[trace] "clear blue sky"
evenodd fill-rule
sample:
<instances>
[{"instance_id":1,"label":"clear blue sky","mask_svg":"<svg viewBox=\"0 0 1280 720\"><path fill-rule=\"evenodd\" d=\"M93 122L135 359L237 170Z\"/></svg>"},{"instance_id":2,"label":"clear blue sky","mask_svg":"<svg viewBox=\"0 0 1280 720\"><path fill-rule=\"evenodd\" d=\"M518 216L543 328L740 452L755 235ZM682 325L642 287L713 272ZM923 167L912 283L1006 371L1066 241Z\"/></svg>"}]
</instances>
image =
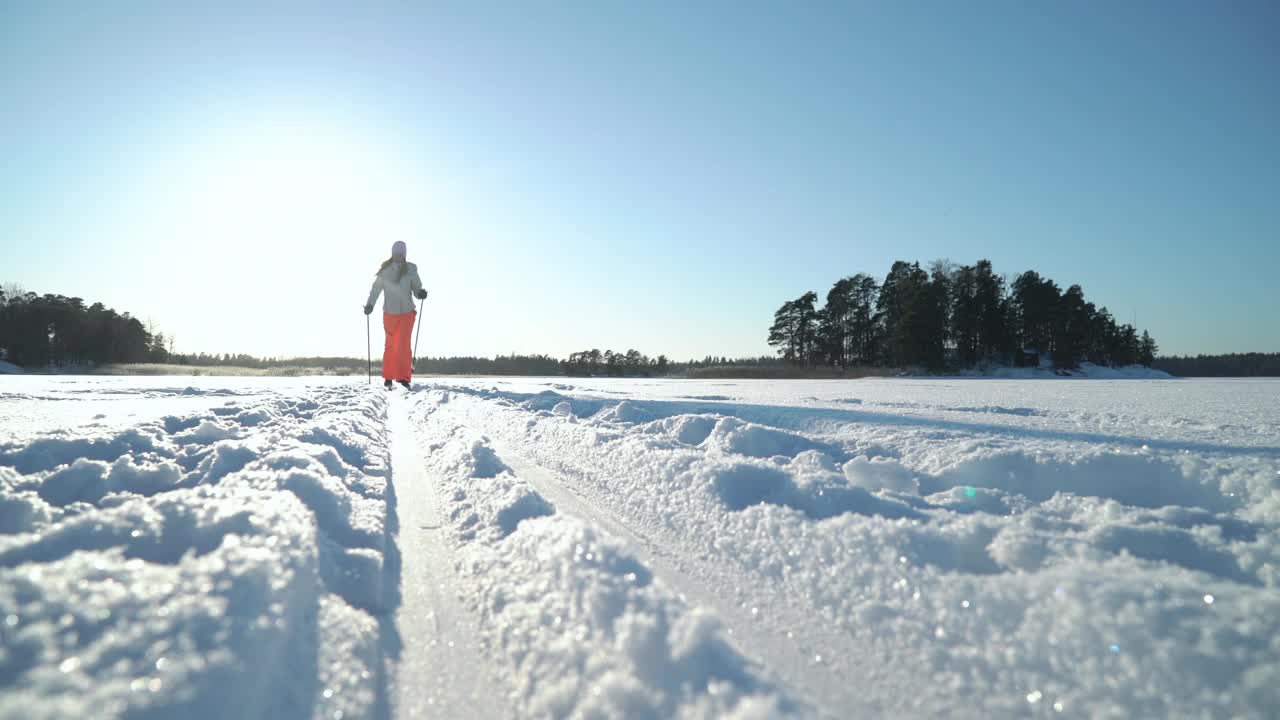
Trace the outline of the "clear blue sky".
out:
<instances>
[{"instance_id":1,"label":"clear blue sky","mask_svg":"<svg viewBox=\"0 0 1280 720\"><path fill-rule=\"evenodd\" d=\"M846 2L204 3L7 2L0 15L0 281L104 302L175 332L179 349L284 355L363 354L362 306L373 272L395 239L406 240L432 294L424 321L422 354L483 354L630 347L677 357L762 354L773 311L784 301L861 270L882 278L893 260L992 260L998 273L1036 269L1152 332L1166 352L1280 351L1280 6L1270 2Z\"/></svg>"}]
</instances>

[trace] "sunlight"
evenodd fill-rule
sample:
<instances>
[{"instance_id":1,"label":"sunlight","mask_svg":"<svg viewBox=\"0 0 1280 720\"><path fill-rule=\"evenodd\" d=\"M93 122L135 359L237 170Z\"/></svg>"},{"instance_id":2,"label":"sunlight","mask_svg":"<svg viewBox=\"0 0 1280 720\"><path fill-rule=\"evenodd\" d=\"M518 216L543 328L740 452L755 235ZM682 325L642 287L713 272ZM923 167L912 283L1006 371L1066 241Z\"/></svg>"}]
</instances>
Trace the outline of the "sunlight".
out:
<instances>
[{"instance_id":1,"label":"sunlight","mask_svg":"<svg viewBox=\"0 0 1280 720\"><path fill-rule=\"evenodd\" d=\"M216 239L218 246L243 249L268 260L295 256L298 251L338 250L354 238L376 236L382 245L410 234L406 226L413 214L406 201L406 190L412 183L390 162L385 149L345 133L292 126L240 134L208 148L207 163L192 178L193 191L187 205L191 217L199 220L199 234Z\"/></svg>"},{"instance_id":2,"label":"sunlight","mask_svg":"<svg viewBox=\"0 0 1280 720\"><path fill-rule=\"evenodd\" d=\"M136 199L122 210L136 229L129 240L151 251L139 266L165 286L165 307L155 312L159 322L187 324L181 340L190 347L215 346L234 333L238 347L257 347L268 353L303 352L309 342L316 348L333 338L332 321L353 312L357 321L373 271L396 239L408 242L413 257L425 258L446 224L438 193L410 163L406 149L381 138L377 133L295 119L288 121L241 123L192 136L141 184ZM263 320L264 313L300 308L305 301L308 312L292 319L287 328Z\"/></svg>"}]
</instances>

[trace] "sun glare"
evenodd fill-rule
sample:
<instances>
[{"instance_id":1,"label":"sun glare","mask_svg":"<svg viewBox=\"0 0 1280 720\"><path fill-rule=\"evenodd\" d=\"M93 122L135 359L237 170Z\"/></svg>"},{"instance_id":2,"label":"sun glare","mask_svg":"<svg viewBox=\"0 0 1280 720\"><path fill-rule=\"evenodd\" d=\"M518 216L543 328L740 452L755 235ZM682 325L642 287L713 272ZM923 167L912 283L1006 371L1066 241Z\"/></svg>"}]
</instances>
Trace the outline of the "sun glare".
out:
<instances>
[{"instance_id":1,"label":"sun glare","mask_svg":"<svg viewBox=\"0 0 1280 720\"><path fill-rule=\"evenodd\" d=\"M350 310L357 319L374 269L395 240L405 240L419 257L426 254L424 238L442 225L438 207L429 201L434 194L401 148L376 136L302 123L275 123L224 129L186 138L168 157L164 168L154 168L127 209L132 243L149 250L146 269L167 284L168 302L157 321L177 323L179 318L193 328L182 337L189 347L225 347L231 335L238 339L232 348L253 347L266 354L305 353L297 337L326 337L326 323ZM269 323L258 322L264 310L298 307L304 297L310 312L295 321L288 339ZM191 271L173 273L171 264Z\"/></svg>"},{"instance_id":2,"label":"sun glare","mask_svg":"<svg viewBox=\"0 0 1280 720\"><path fill-rule=\"evenodd\" d=\"M189 192L183 203L192 236L214 242L221 247L239 248L268 259L293 256L297 250L337 249L360 237L379 237L384 244L407 235L416 214L407 201L412 179L405 176L386 149L344 133L297 127L238 132L208 146L189 179Z\"/></svg>"}]
</instances>

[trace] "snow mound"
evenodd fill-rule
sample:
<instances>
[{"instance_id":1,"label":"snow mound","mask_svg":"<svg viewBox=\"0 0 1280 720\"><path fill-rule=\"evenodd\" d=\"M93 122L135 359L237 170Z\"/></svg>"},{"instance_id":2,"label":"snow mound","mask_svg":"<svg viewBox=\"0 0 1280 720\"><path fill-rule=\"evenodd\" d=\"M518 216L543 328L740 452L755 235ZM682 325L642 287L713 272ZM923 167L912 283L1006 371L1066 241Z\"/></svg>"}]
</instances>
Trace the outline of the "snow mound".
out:
<instances>
[{"instance_id":1,"label":"snow mound","mask_svg":"<svg viewBox=\"0 0 1280 720\"><path fill-rule=\"evenodd\" d=\"M19 374L24 373L24 369L5 361L0 361L0 374Z\"/></svg>"},{"instance_id":2,"label":"snow mound","mask_svg":"<svg viewBox=\"0 0 1280 720\"><path fill-rule=\"evenodd\" d=\"M0 464L12 467L20 473L31 473L51 470L60 466L87 459L111 462L127 454L159 453L164 454L169 451L163 448L162 429L145 427L137 429L131 429L109 436L82 438L59 436L42 438L26 444L0 443Z\"/></svg>"},{"instance_id":3,"label":"snow mound","mask_svg":"<svg viewBox=\"0 0 1280 720\"><path fill-rule=\"evenodd\" d=\"M1084 361L1079 367L1069 370L1056 370L1051 366L1032 368L995 367L982 370L965 371L960 375L1015 379L1078 378L1120 380L1165 380L1176 379L1172 375L1160 370L1139 365L1116 367L1103 366Z\"/></svg>"},{"instance_id":4,"label":"snow mound","mask_svg":"<svg viewBox=\"0 0 1280 720\"><path fill-rule=\"evenodd\" d=\"M891 458L859 456L848 461L841 468L845 476L852 485L871 491L880 490L888 490L901 493L918 494L920 490L919 479L909 470Z\"/></svg>"},{"instance_id":5,"label":"snow mound","mask_svg":"<svg viewBox=\"0 0 1280 720\"><path fill-rule=\"evenodd\" d=\"M805 451L829 448L829 446L803 435L743 421L736 418L724 418L717 423L707 441L710 446L725 453L746 455L750 457L765 458L777 456L794 457Z\"/></svg>"},{"instance_id":6,"label":"snow mound","mask_svg":"<svg viewBox=\"0 0 1280 720\"><path fill-rule=\"evenodd\" d=\"M0 627L5 642L0 657L0 717L233 716L299 716L330 707L364 716L372 712L377 693L368 680L336 701L332 696L333 675L371 678L380 662L374 617L383 602L383 550L386 543L385 450L379 443L384 397L335 387L291 407L311 409L293 413L274 402L231 419L216 415L170 416L113 434L79 437L63 434L0 444ZM357 447L360 465L342 459Z\"/></svg>"},{"instance_id":7,"label":"snow mound","mask_svg":"<svg viewBox=\"0 0 1280 720\"><path fill-rule=\"evenodd\" d=\"M1105 366L1101 366L1086 362L1081 364L1079 371L1087 377L1097 379L1175 379L1168 373L1160 370L1139 365L1132 365L1115 368Z\"/></svg>"},{"instance_id":8,"label":"snow mound","mask_svg":"<svg viewBox=\"0 0 1280 720\"><path fill-rule=\"evenodd\" d=\"M712 433L721 419L719 416L686 414L655 421L642 429L646 432L669 436L681 444L693 446L703 444Z\"/></svg>"},{"instance_id":9,"label":"snow mound","mask_svg":"<svg viewBox=\"0 0 1280 720\"><path fill-rule=\"evenodd\" d=\"M131 455L123 455L110 464L100 461L81 458L49 474L39 486L38 495L51 505L64 506L76 502L98 503L110 492L141 495L152 495L165 490L175 489L182 476L181 468L169 460L135 460Z\"/></svg>"},{"instance_id":10,"label":"snow mound","mask_svg":"<svg viewBox=\"0 0 1280 720\"><path fill-rule=\"evenodd\" d=\"M830 461L824 457L826 468L805 468L811 455L783 466L746 459L727 461L716 459L695 466L692 478L695 483L708 483L716 496L729 510L740 511L756 505L785 506L799 511L809 518L822 519L849 513L896 518L919 518L923 516L909 505L894 498L877 496L860 487L850 485L844 476L830 469Z\"/></svg>"},{"instance_id":11,"label":"snow mound","mask_svg":"<svg viewBox=\"0 0 1280 720\"><path fill-rule=\"evenodd\" d=\"M594 419L604 422L617 423L642 423L652 420L653 416L638 404L625 400L602 410L594 416Z\"/></svg>"}]
</instances>

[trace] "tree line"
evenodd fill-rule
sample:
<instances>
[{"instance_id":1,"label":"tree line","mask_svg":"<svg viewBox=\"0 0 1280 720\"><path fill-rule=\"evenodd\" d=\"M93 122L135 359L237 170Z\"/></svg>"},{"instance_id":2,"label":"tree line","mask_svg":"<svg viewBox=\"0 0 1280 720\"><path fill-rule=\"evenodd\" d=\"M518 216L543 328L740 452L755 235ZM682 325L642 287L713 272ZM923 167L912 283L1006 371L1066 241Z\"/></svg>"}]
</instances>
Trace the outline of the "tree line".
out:
<instances>
[{"instance_id":1,"label":"tree line","mask_svg":"<svg viewBox=\"0 0 1280 720\"><path fill-rule=\"evenodd\" d=\"M491 357L458 356L446 357L417 357L414 364L414 371L418 373L460 375L560 375L560 360L546 355L523 355L513 354ZM370 361L366 358L324 356L279 358L254 356L245 354L192 353L171 355L169 363L200 367L236 367L262 369L293 367L322 368L329 371L344 370L354 373L364 373ZM376 355L371 362L376 371L380 367L381 357Z\"/></svg>"},{"instance_id":2,"label":"tree line","mask_svg":"<svg viewBox=\"0 0 1280 720\"><path fill-rule=\"evenodd\" d=\"M1116 322L1107 309L1086 301L1078 284L1062 292L1054 282L1030 270L1009 282L994 273L990 261L982 260L969 267L935 262L927 272L916 263L896 262L883 283L863 273L836 281L820 309L812 291L780 307L769 337L779 356L740 358L713 356L680 362L630 349L625 352L583 350L562 360L546 355L501 355L494 357L417 357L414 371L427 374L623 376L666 376L729 369L749 375L773 373L784 367L922 366L934 370L990 364L1017 364L1028 347L1050 355L1057 367L1071 367L1084 360L1107 365L1147 364L1177 376L1280 376L1280 353L1249 353L1156 358L1157 346L1148 333ZM36 295L10 283L0 288L0 359L24 367L67 366L152 362L207 367L225 366L255 368L316 367L364 372L367 359L347 357L259 357L247 354L174 353L173 338L130 315L83 299L55 294Z\"/></svg>"},{"instance_id":3,"label":"tree line","mask_svg":"<svg viewBox=\"0 0 1280 720\"><path fill-rule=\"evenodd\" d=\"M782 361L774 357L733 359L726 357L708 356L701 360L672 362L664 354L653 358L636 350L621 352L590 350L571 354L567 361L543 354L524 355L520 354L500 355L493 357L460 356L420 357L414 361L415 373L448 375L579 376L663 376L693 369L722 366L769 367L780 365ZM169 363L203 367L240 367L260 369L291 367L307 367L365 372L367 358L326 357L264 358L243 354L172 354ZM372 365L376 371L380 366L380 358L374 356Z\"/></svg>"},{"instance_id":4,"label":"tree line","mask_svg":"<svg viewBox=\"0 0 1280 720\"><path fill-rule=\"evenodd\" d=\"M99 303L86 305L84 299L54 294L37 295L14 285L0 287L0 359L16 365L30 367L91 365L113 363L165 362L170 354L170 340L128 313L120 313Z\"/></svg>"},{"instance_id":5,"label":"tree line","mask_svg":"<svg viewBox=\"0 0 1280 720\"><path fill-rule=\"evenodd\" d=\"M620 377L681 375L693 371L714 368L732 368L749 370L786 367L785 360L772 356L738 358L712 356L684 361L673 361L663 354L653 357L634 349L623 352L593 349L570 354L565 360L542 354L525 355L516 354L487 357L463 356L418 357L413 367L416 373L448 375L474 375ZM257 368L309 367L363 373L366 368L366 358L324 357L263 358L241 354L172 354L169 363L203 367L234 367ZM380 366L380 358L375 356L372 361L375 373Z\"/></svg>"},{"instance_id":6,"label":"tree line","mask_svg":"<svg viewBox=\"0 0 1280 720\"><path fill-rule=\"evenodd\" d=\"M1176 356L1158 358L1153 367L1180 377L1280 377L1280 353L1233 353L1220 355Z\"/></svg>"},{"instance_id":7,"label":"tree line","mask_svg":"<svg viewBox=\"0 0 1280 720\"><path fill-rule=\"evenodd\" d=\"M670 360L664 355L660 355L656 358L651 358L638 350L630 349L624 353L618 353L608 349L602 353L599 349L593 349L571 353L568 359L560 363L560 369L565 375L574 376L614 376L612 377L666 375L670 372Z\"/></svg>"},{"instance_id":8,"label":"tree line","mask_svg":"<svg viewBox=\"0 0 1280 720\"><path fill-rule=\"evenodd\" d=\"M811 291L785 303L776 311L767 341L784 360L807 367L830 366L844 368L855 366L924 367L933 372L982 366L1035 364L1040 356L1050 357L1057 368L1073 368L1085 361L1111 366L1152 365L1159 347L1145 330L1140 335L1132 325L1118 323L1108 310L1087 301L1079 284L1063 290L1053 281L1030 269L1008 282L986 259L960 267L946 261L936 261L926 270L917 262L896 261L882 282L863 272L837 281L828 292L824 304L818 308L818 295Z\"/></svg>"},{"instance_id":9,"label":"tree line","mask_svg":"<svg viewBox=\"0 0 1280 720\"><path fill-rule=\"evenodd\" d=\"M546 355L512 355L499 355L493 358L464 356L460 357L417 358L414 367L416 373L454 375L495 375L540 376L560 374L560 360Z\"/></svg>"}]
</instances>

